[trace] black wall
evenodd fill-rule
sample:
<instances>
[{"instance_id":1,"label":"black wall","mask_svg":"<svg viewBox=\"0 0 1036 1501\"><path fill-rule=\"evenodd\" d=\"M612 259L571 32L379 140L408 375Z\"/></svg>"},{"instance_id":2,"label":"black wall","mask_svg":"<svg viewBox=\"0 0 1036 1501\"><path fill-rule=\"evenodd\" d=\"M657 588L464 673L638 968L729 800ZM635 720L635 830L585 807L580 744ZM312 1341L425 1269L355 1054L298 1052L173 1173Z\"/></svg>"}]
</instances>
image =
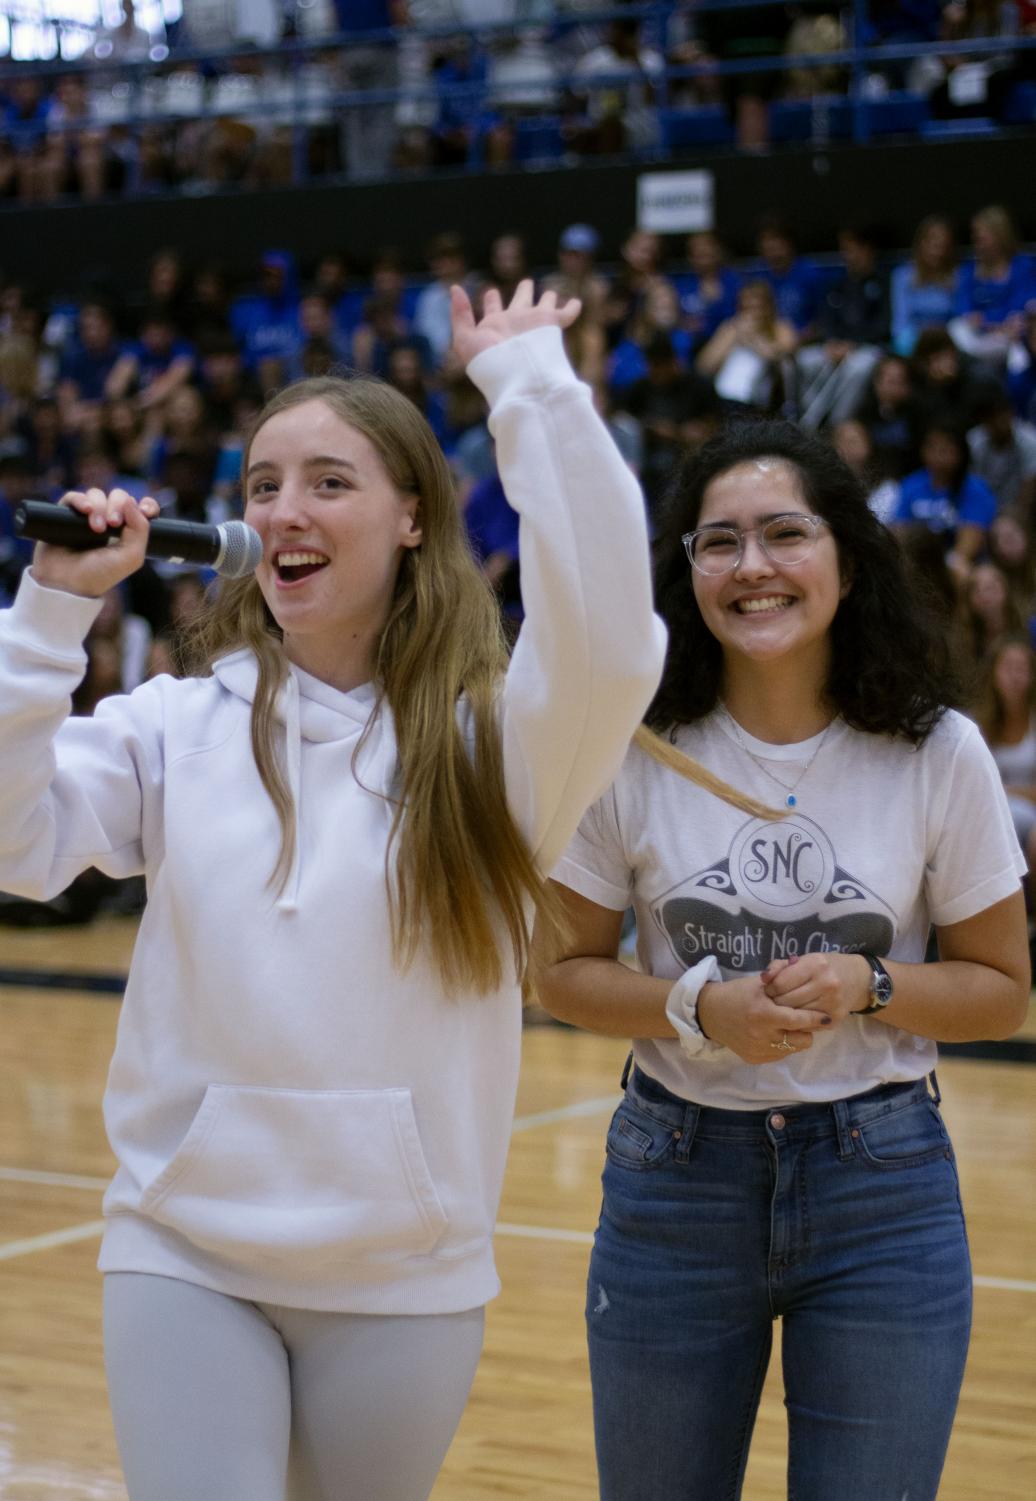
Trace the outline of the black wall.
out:
<instances>
[{"instance_id":1,"label":"black wall","mask_svg":"<svg viewBox=\"0 0 1036 1501\"><path fill-rule=\"evenodd\" d=\"M792 224L803 247L817 251L834 248L836 228L845 222L881 226L891 247L908 245L917 221L928 212L950 212L966 235L968 215L986 203L1001 202L1013 211L1027 240L1036 238L1036 134L997 139L784 151L761 156L730 154L688 156L663 164L589 166L354 185L315 186L216 196L152 197L135 202L7 208L0 213L0 273L48 289L76 290L100 277L116 292L139 288L148 256L165 245L178 245L191 263L214 259L234 273L251 274L261 249L275 247L293 250L306 267L327 249L344 250L361 270L379 246L397 245L415 270L423 269L423 248L430 235L443 229L460 229L477 261L496 234L513 228L525 234L534 264L551 263L559 230L573 221L591 221L602 233L602 260L612 259L635 217L636 179L641 171L707 167L716 175L717 226L735 254L751 253L754 227L761 214L778 213Z\"/></svg>"}]
</instances>

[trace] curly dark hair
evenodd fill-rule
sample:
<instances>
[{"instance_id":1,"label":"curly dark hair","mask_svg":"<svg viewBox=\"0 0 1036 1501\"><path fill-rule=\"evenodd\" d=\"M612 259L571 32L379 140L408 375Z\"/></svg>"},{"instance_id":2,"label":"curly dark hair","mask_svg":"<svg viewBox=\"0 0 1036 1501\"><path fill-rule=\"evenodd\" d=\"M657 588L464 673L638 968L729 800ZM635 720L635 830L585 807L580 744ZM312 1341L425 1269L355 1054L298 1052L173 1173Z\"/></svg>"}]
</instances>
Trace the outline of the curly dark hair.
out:
<instances>
[{"instance_id":1,"label":"curly dark hair","mask_svg":"<svg viewBox=\"0 0 1036 1501\"><path fill-rule=\"evenodd\" d=\"M910 575L896 537L872 514L861 482L826 442L806 434L789 421L759 420L733 424L686 460L667 495L655 548L656 607L669 628L669 647L661 683L644 721L661 734L711 713L719 698L723 662L721 646L705 624L696 601L682 535L697 527L706 490L713 480L739 464L762 459L781 459L796 470L806 507L827 521L835 540L842 569L852 582L840 604L831 625L831 668L825 692L849 725L859 730L904 737L920 746L945 711L961 701L961 691L951 663L947 634Z\"/></svg>"}]
</instances>

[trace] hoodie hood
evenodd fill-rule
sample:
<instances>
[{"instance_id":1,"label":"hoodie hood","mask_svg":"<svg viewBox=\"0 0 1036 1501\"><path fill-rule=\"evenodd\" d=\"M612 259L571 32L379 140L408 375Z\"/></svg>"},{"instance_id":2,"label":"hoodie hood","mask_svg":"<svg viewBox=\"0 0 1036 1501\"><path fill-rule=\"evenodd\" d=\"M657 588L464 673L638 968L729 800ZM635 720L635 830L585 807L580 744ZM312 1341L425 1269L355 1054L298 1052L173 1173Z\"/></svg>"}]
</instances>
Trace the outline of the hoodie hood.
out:
<instances>
[{"instance_id":1,"label":"hoodie hood","mask_svg":"<svg viewBox=\"0 0 1036 1501\"><path fill-rule=\"evenodd\" d=\"M356 779L375 795L391 796L397 762L391 712L385 702L377 707L377 691L372 681L345 693L338 690L291 664L277 696L273 715L285 732L283 765L294 809L295 832L293 862L276 907L281 912L297 911L301 876L302 764L305 743L341 743L344 757L351 759L360 738L377 708L377 716L355 767ZM251 705L254 701L259 666L253 653L246 648L218 660L213 666L213 675L225 691Z\"/></svg>"},{"instance_id":2,"label":"hoodie hood","mask_svg":"<svg viewBox=\"0 0 1036 1501\"><path fill-rule=\"evenodd\" d=\"M347 692L341 692L289 663L288 673L278 697L275 713L278 723L287 724L286 704L292 693L297 698L298 728L303 740L323 743L356 738L369 721L378 696L372 681ZM253 653L247 647L216 661L212 674L225 690L251 705L254 700L258 676L258 664Z\"/></svg>"}]
</instances>

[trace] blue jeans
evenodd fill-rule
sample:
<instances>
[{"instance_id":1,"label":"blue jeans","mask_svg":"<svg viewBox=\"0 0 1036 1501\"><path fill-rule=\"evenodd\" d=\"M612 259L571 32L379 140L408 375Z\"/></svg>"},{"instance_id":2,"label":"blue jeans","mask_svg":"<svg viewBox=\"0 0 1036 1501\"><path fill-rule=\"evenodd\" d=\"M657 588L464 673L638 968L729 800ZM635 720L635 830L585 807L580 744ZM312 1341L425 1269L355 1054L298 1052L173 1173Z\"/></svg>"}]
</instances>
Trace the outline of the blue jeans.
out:
<instances>
[{"instance_id":1,"label":"blue jeans","mask_svg":"<svg viewBox=\"0 0 1036 1501\"><path fill-rule=\"evenodd\" d=\"M966 1361L971 1311L970 1263L952 1147L925 1080L882 1087L840 1102L755 1112L721 1110L689 1104L635 1068L608 1134L603 1205L590 1265L587 1316L601 1501L737 1501L771 1347L773 1319L783 1318L783 1373L789 1425L788 1501L932 1501L937 1491Z\"/></svg>"}]
</instances>

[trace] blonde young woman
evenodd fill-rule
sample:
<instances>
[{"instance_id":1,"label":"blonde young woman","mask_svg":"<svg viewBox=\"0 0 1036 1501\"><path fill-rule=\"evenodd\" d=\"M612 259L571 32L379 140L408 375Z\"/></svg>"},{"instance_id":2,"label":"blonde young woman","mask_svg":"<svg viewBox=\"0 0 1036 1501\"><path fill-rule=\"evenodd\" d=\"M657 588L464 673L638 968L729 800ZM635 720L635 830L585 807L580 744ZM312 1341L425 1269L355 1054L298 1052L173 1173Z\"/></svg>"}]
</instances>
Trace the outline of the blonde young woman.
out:
<instances>
[{"instance_id":1,"label":"blonde young woman","mask_svg":"<svg viewBox=\"0 0 1036 1501\"><path fill-rule=\"evenodd\" d=\"M930 215L920 221L914 236L911 258L893 270L890 281L892 313L892 343L896 352L904 357L912 354L919 335L925 328L946 325L956 312L959 276L956 240L952 223L942 215Z\"/></svg>"},{"instance_id":2,"label":"blonde young woman","mask_svg":"<svg viewBox=\"0 0 1036 1501\"><path fill-rule=\"evenodd\" d=\"M698 355L696 364L699 371L712 378L718 395L733 406L769 410L778 402L783 363L792 359L798 339L792 325L778 316L772 289L765 281L749 282L739 290L736 315L722 323Z\"/></svg>"},{"instance_id":3,"label":"blonde young woman","mask_svg":"<svg viewBox=\"0 0 1036 1501\"><path fill-rule=\"evenodd\" d=\"M501 471L520 520L526 624L508 667L493 601L466 548L445 462L426 423L399 393L368 379L306 381L277 395L261 415L244 455L246 516L264 541L256 577L226 586L207 629L208 676L154 680L85 721L66 720L69 695L83 669L82 642L104 593L142 564L154 502L95 491L65 497L95 525L125 524L117 544L85 554L40 546L14 607L0 619L0 846L3 889L49 897L91 863L116 876L146 873L149 895L131 971L104 1108L118 1169L104 1206L105 1339L111 1403L131 1501L282 1501L290 1461L299 1497L415 1501L428 1496L464 1404L481 1347L484 1304L498 1291L491 1241L516 1087L522 982L533 911L551 926L553 905L540 880L617 766L659 675L663 632L652 611L642 499L563 356L561 332L579 312L524 283L506 310L492 291L477 324L464 293L453 291L455 347L489 400Z\"/></svg>"},{"instance_id":4,"label":"blonde young woman","mask_svg":"<svg viewBox=\"0 0 1036 1501\"><path fill-rule=\"evenodd\" d=\"M987 363L995 370L1001 370L1011 343L1021 334L1024 314L1036 299L1036 281L1029 258L1020 253L1017 231L1007 210L996 204L977 211L971 223L973 257L962 269L956 309L959 316L950 321L949 329L959 348Z\"/></svg>"}]
</instances>

